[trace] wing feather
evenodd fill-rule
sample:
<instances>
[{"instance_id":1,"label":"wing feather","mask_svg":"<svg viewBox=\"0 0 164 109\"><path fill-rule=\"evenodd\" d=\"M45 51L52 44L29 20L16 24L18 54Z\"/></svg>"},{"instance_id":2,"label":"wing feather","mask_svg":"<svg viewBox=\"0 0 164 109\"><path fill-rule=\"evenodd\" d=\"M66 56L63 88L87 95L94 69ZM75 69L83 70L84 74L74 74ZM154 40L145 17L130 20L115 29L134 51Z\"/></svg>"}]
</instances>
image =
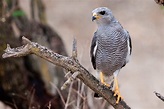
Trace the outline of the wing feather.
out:
<instances>
[{"instance_id":1,"label":"wing feather","mask_svg":"<svg viewBox=\"0 0 164 109\"><path fill-rule=\"evenodd\" d=\"M97 39L96 32L95 32L92 40L90 52L91 61L94 69L96 69L96 61L95 57L97 49L97 40L96 42Z\"/></svg>"}]
</instances>

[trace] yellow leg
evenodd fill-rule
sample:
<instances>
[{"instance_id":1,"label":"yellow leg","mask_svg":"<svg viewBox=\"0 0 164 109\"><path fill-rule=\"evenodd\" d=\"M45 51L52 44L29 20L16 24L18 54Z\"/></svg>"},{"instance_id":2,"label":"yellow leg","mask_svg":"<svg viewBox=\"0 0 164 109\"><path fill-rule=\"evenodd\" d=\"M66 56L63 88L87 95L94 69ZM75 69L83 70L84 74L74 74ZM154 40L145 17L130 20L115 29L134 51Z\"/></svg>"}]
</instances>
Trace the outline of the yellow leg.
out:
<instances>
[{"instance_id":1,"label":"yellow leg","mask_svg":"<svg viewBox=\"0 0 164 109\"><path fill-rule=\"evenodd\" d=\"M120 93L118 83L117 77L114 77L114 91L113 89L114 93L114 96L118 95L117 96L116 104L118 104L121 99L123 99Z\"/></svg>"},{"instance_id":2,"label":"yellow leg","mask_svg":"<svg viewBox=\"0 0 164 109\"><path fill-rule=\"evenodd\" d=\"M104 76L102 72L100 72L100 79L101 83L107 86L108 87L110 87L110 84L107 84L104 80Z\"/></svg>"}]
</instances>

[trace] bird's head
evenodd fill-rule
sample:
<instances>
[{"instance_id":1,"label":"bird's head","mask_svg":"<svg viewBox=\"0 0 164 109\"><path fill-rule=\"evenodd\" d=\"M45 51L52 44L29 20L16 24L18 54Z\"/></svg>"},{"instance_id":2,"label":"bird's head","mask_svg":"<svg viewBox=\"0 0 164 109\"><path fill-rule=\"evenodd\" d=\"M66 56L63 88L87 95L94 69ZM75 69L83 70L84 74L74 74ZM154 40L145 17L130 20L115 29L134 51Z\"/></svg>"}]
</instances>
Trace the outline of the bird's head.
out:
<instances>
[{"instance_id":1,"label":"bird's head","mask_svg":"<svg viewBox=\"0 0 164 109\"><path fill-rule=\"evenodd\" d=\"M111 10L106 7L101 7L94 9L92 12L93 16L92 17L92 21L95 21L99 24L105 24L110 23L113 19L114 21L114 17L111 11Z\"/></svg>"}]
</instances>

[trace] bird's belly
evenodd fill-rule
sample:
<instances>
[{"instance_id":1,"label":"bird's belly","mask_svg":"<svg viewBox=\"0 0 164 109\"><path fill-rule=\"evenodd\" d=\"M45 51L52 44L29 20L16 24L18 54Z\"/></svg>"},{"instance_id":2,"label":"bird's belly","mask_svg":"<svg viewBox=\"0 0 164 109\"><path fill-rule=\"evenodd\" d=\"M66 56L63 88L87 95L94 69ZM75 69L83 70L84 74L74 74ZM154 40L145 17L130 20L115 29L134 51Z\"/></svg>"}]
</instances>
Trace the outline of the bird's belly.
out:
<instances>
[{"instance_id":1,"label":"bird's belly","mask_svg":"<svg viewBox=\"0 0 164 109\"><path fill-rule=\"evenodd\" d=\"M113 38L105 37L99 37L98 44L98 46L96 54L96 67L97 69L105 74L109 75L113 75L113 73L117 70L121 69L122 66L125 65L126 61L127 53L127 42L126 40L122 41L120 37L115 39L116 38L111 39Z\"/></svg>"},{"instance_id":2,"label":"bird's belly","mask_svg":"<svg viewBox=\"0 0 164 109\"><path fill-rule=\"evenodd\" d=\"M105 74L110 76L113 75L114 72L122 67L125 61L125 57L119 56L120 55L113 53L109 53L108 51L108 53L104 50L105 51L97 52L96 60L96 64L97 70L98 70L104 73Z\"/></svg>"}]
</instances>

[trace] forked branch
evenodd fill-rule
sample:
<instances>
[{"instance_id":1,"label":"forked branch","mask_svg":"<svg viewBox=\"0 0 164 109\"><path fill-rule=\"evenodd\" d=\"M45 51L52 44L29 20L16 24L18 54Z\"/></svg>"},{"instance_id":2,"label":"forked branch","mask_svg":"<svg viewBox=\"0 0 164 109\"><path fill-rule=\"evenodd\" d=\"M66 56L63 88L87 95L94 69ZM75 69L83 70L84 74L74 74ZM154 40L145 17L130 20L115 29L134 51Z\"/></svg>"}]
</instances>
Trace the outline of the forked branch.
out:
<instances>
[{"instance_id":1,"label":"forked branch","mask_svg":"<svg viewBox=\"0 0 164 109\"><path fill-rule=\"evenodd\" d=\"M108 103L109 103L116 109L131 109L123 100L116 104L116 97L113 96L113 92L107 87L103 85L90 73L82 66L76 58L77 54L76 45L76 41L74 41L74 46L73 55L72 57L68 57L55 53L51 50L45 47L38 44L39 43L32 42L26 38L24 37L22 37L23 42L24 40L25 45L15 48L10 48L10 47L8 44L4 54L1 56L4 58L13 57L17 57L24 56L30 54L34 54L56 65L60 66L65 69L71 72L72 74L77 73L76 77L81 80L84 84L91 88L92 90L100 95L105 99L106 99Z\"/></svg>"}]
</instances>

